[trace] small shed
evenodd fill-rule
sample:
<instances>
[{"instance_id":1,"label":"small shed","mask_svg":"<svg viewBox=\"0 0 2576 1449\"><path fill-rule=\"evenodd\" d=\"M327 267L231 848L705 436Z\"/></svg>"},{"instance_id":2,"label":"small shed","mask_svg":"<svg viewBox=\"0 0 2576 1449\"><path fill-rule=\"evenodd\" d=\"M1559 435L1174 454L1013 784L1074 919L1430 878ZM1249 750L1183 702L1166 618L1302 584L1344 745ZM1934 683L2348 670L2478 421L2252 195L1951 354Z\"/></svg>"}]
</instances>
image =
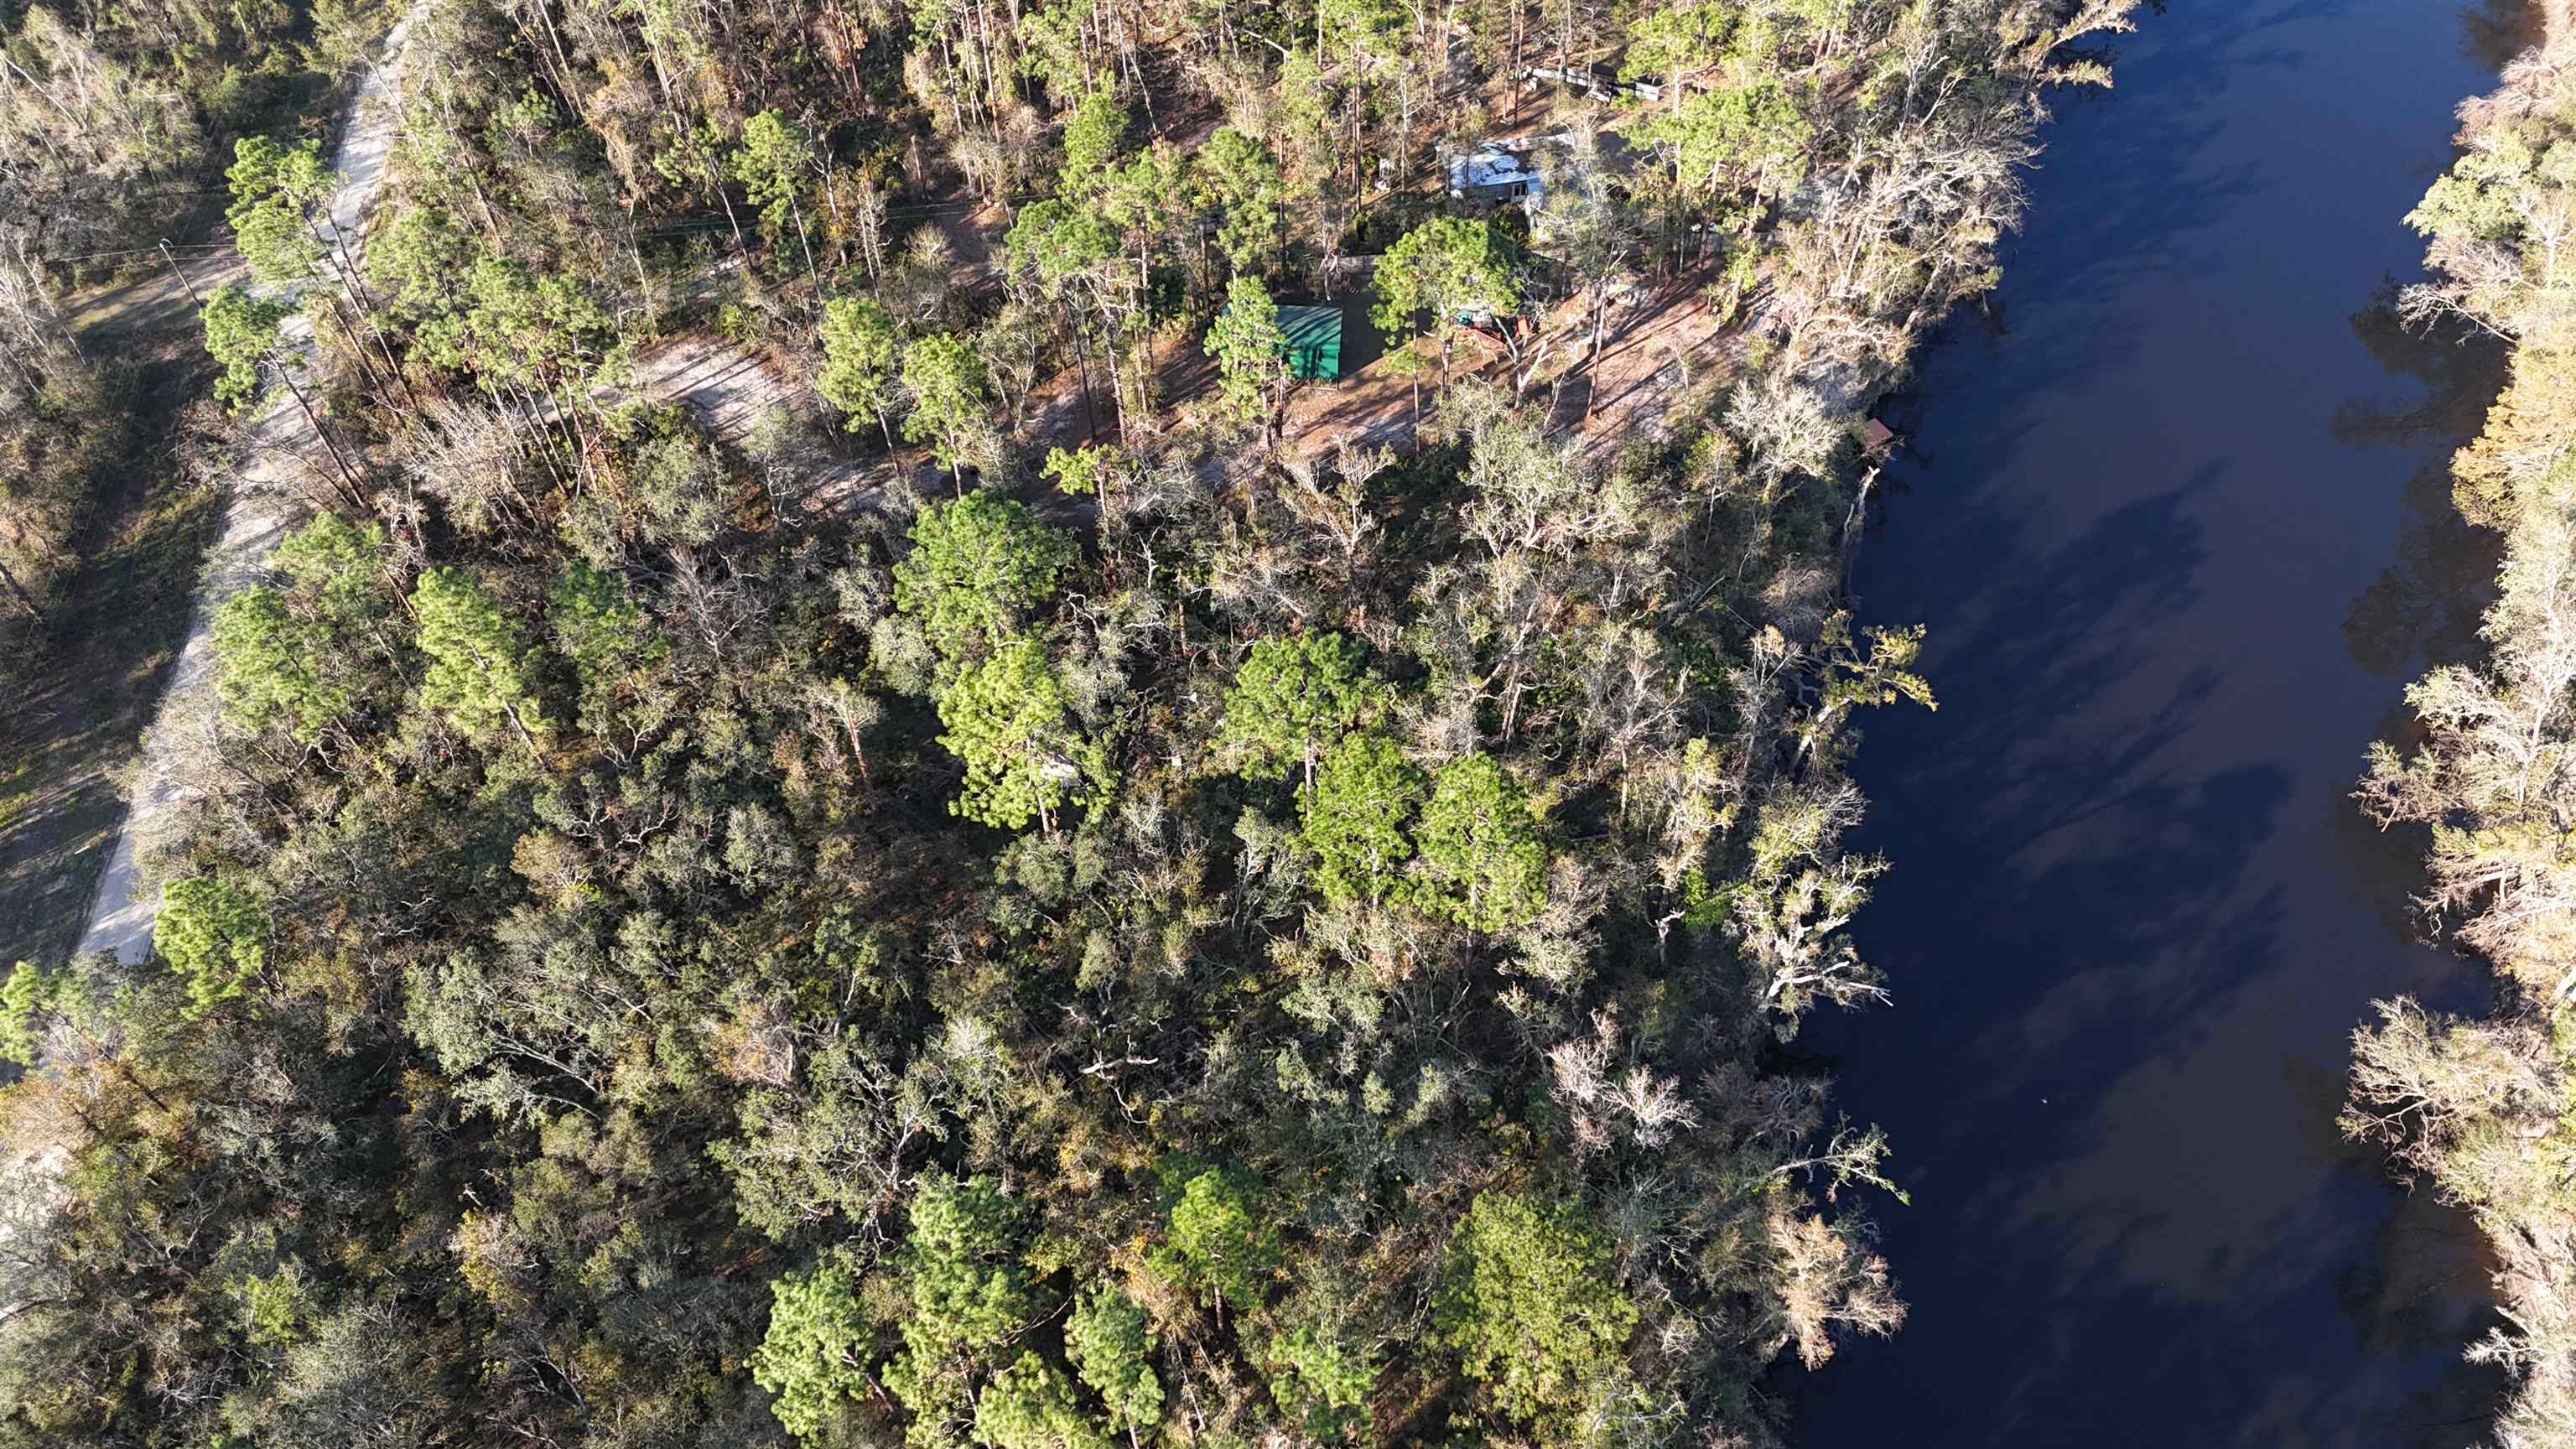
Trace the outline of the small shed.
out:
<instances>
[{"instance_id":1,"label":"small shed","mask_svg":"<svg viewBox=\"0 0 2576 1449\"><path fill-rule=\"evenodd\" d=\"M1293 378L1332 381L1341 376L1343 320L1341 308L1330 305L1283 305L1277 308L1277 321L1285 340L1284 351Z\"/></svg>"},{"instance_id":2,"label":"small shed","mask_svg":"<svg viewBox=\"0 0 2576 1449\"><path fill-rule=\"evenodd\" d=\"M1606 100L1623 96L1648 101L1660 100L1662 84L1648 79L1626 80L1621 78L1618 66L1606 62L1577 66L1535 65L1523 67L1520 73L1524 93L1534 91L1543 85L1556 85L1594 100Z\"/></svg>"},{"instance_id":3,"label":"small shed","mask_svg":"<svg viewBox=\"0 0 2576 1449\"><path fill-rule=\"evenodd\" d=\"M1526 142L1494 141L1451 159L1448 168L1449 193L1453 199L1482 203L1520 201L1533 211L1542 203L1545 187Z\"/></svg>"},{"instance_id":4,"label":"small shed","mask_svg":"<svg viewBox=\"0 0 2576 1449\"><path fill-rule=\"evenodd\" d=\"M1876 417L1869 417L1864 420L1861 430L1861 441L1865 452L1875 456L1889 451L1899 440L1897 435Z\"/></svg>"}]
</instances>

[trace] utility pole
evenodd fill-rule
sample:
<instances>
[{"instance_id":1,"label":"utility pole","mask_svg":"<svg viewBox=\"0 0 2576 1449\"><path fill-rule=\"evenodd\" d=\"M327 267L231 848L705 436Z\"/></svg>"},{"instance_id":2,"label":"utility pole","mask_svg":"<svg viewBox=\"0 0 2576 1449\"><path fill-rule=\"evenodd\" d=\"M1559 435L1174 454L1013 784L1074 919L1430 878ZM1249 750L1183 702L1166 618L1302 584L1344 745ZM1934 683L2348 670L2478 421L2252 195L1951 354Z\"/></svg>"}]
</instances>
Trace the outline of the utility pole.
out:
<instances>
[{"instance_id":1,"label":"utility pole","mask_svg":"<svg viewBox=\"0 0 2576 1449\"><path fill-rule=\"evenodd\" d=\"M277 367L279 376L302 411L316 438L321 442L341 475L343 497L362 514L366 508L366 499L349 464L334 441L328 435L311 404L293 376L293 360L272 349L270 356Z\"/></svg>"},{"instance_id":2,"label":"utility pole","mask_svg":"<svg viewBox=\"0 0 2576 1449\"><path fill-rule=\"evenodd\" d=\"M201 311L204 304L192 280L176 261L168 241L165 237L159 243L159 249L169 267L182 283L194 303Z\"/></svg>"},{"instance_id":3,"label":"utility pole","mask_svg":"<svg viewBox=\"0 0 2576 1449\"><path fill-rule=\"evenodd\" d=\"M0 582L5 582L10 592L25 609L39 627L46 627L49 623L46 614L36 601L8 568L4 562L0 562Z\"/></svg>"}]
</instances>

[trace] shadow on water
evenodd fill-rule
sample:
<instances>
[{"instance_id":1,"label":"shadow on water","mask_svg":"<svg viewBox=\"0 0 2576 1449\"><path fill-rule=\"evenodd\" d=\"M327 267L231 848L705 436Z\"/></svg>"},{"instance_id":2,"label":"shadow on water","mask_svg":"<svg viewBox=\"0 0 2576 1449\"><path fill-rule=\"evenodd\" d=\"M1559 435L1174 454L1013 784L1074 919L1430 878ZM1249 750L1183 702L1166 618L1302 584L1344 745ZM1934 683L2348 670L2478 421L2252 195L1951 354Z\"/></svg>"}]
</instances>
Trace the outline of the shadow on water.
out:
<instances>
[{"instance_id":1,"label":"shadow on water","mask_svg":"<svg viewBox=\"0 0 2576 1449\"><path fill-rule=\"evenodd\" d=\"M2332 10L2337 0L2301 0L2286 13L2194 15L2188 31L2159 29L2160 98L2153 119L2142 123L2120 93L2079 87L2050 97L2053 118L2028 186L2045 208L2046 246L2008 237L2000 251L2009 286L1935 329L1925 352L1980 348L1990 362L2007 344L2015 350L2016 370L2041 376L2120 363L2135 349L2137 319L2121 302L2127 292L2158 277L2181 277L2209 263L2206 244L2193 238L2259 182L2261 168L2250 162L2218 162L2190 178L2190 184L2147 187L2119 184L2117 177L2160 166L2161 157L2204 154L2228 120L2216 105L2230 83L2229 66L2296 66L2297 54L2284 48L2229 58L2226 53L2295 13ZM1883 482L1873 524L1884 526L1887 503L1911 490L1913 476L1931 471L1950 489L1977 481L1917 438L1911 468L1894 470ZM1900 432L1949 400L1937 376L1920 376L1889 405ZM2025 337L2009 327L2013 296L2047 296L2065 323ZM2066 161L2057 140L2071 123L2087 126L2087 146L2080 164ZM1980 432L1980 454L2009 453L2011 433Z\"/></svg>"},{"instance_id":2,"label":"shadow on water","mask_svg":"<svg viewBox=\"0 0 2576 1449\"><path fill-rule=\"evenodd\" d=\"M2344 623L2345 641L2355 663L2375 675L2410 679L2433 665L2458 662L2478 654L2478 627L2494 596L2493 578L2502 556L2500 536L2466 522L2452 503L2448 453L2474 437L2503 385L2508 354L2500 341L2463 324L2410 332L2397 319L2392 286L2350 321L2354 336L2387 373L2416 383L2419 399L2398 405L2359 399L2337 410L2334 435L2347 444L2437 449L2406 481L2397 556L2351 601Z\"/></svg>"},{"instance_id":3,"label":"shadow on water","mask_svg":"<svg viewBox=\"0 0 2576 1449\"><path fill-rule=\"evenodd\" d=\"M2337 1136L2348 1036L2375 997L2405 992L2474 1005L2481 976L2423 939L2406 897L2421 887L2420 841L2375 830L2348 798L2367 741L2402 729L2402 680L2473 649L2495 547L2450 510L2444 460L2474 430L2499 377L2493 349L2402 333L2380 300L2347 316L2417 250L2398 220L2446 158L2452 106L2480 88L2510 16L2492 5L2457 20L2404 0L2304 0L2275 8L2183 0L2139 38L2116 95L2065 104L2034 190L2032 231L2005 249L2007 311L1952 324L1896 417L1914 450L1892 473L1855 581L1866 617L1931 625L1926 660L1942 709L1876 718L1856 768L1875 808L1860 843L1896 862L1858 929L1898 995L1892 1009L1816 1022L1804 1045L1840 1064L1844 1106L1889 1128L1911 1204L1873 1207L1914 1316L1892 1344L1855 1344L1821 1374L1783 1376L1803 1445L2428 1446L2472 1439L2496 1381L2458 1358L2488 1317L2479 1245L2463 1216L2389 1184L2383 1160Z\"/></svg>"},{"instance_id":4,"label":"shadow on water","mask_svg":"<svg viewBox=\"0 0 2576 1449\"><path fill-rule=\"evenodd\" d=\"M2495 595L2494 576L2503 556L2501 536L2468 523L2452 503L2449 452L2474 438L2505 381L2508 354L2500 340L2464 325L2409 331L2396 318L2393 284L2350 320L2354 336L2388 376L2412 380L2419 392L2410 403L2355 399L2337 411L2334 433L2346 444L2432 450L2404 484L2396 556L2350 601L2342 627L2347 650L2356 666L2380 677L2410 680L2432 667L2474 659L2480 652L2479 626ZM2336 812L2337 835L2368 898L2393 936L2411 941L2426 934L2429 924L2412 901L2426 886L2422 861L2429 839L2421 828L2381 830L2347 799ZM2460 1011L2483 1006L2483 976L2467 970L2438 1003ZM2401 701L2381 715L2372 737L2404 745L2413 735L2413 721ZM2471 12L2485 26L2494 17Z\"/></svg>"},{"instance_id":5,"label":"shadow on water","mask_svg":"<svg viewBox=\"0 0 2576 1449\"><path fill-rule=\"evenodd\" d=\"M2542 38L2543 16L2540 7L2525 0L2486 0L2464 8L2461 14L2463 53L2483 70L2499 71L2518 54L2537 45Z\"/></svg>"}]
</instances>

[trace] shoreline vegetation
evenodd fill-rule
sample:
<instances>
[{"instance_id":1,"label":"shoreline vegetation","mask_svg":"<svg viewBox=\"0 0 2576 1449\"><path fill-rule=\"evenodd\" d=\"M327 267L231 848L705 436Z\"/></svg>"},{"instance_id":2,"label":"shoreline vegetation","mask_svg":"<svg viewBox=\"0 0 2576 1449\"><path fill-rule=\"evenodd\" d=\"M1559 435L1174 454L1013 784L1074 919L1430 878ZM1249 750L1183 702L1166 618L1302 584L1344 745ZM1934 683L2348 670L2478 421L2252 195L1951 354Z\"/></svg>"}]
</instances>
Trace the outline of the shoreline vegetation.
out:
<instances>
[{"instance_id":1,"label":"shoreline vegetation","mask_svg":"<svg viewBox=\"0 0 2576 1449\"><path fill-rule=\"evenodd\" d=\"M979 1445L997 1449L1333 1444L1766 1446L1786 1442L1772 1377L1904 1319L1870 1224L1890 1146L1781 1052L1807 1012L1886 996L1846 929L1886 863L1844 847L1863 802L1843 771L1869 708L1931 706L1916 630L1855 620L1841 574L1870 476L1862 414L1949 308L1990 288L2051 86L2101 83L2132 0L1766 0L1723 4L830 0L820 6L429 0L406 32L396 133L362 252L334 225L327 129L235 106L222 27L274 24L369 54L347 13L200 13L175 0L78 35L44 5L5 13L10 184L33 197L113 150L217 191L240 272L191 299L220 402L238 418L293 407L310 442L235 472L299 515L261 578L213 611L214 686L177 823L138 858L157 910L150 961L30 959L0 981L0 1138L0 1445ZM1290 366L1281 307L1305 302L1385 353ZM64 334L44 232L17 232L20 325ZM1521 194L1483 194L1451 160L1516 139ZM243 115L228 156L153 149ZM137 236L134 217L83 211L82 246Z\"/></svg>"},{"instance_id":2,"label":"shoreline vegetation","mask_svg":"<svg viewBox=\"0 0 2576 1449\"><path fill-rule=\"evenodd\" d=\"M2542 1449L2576 1442L2576 858L2567 845L2576 798L2576 358L2576 260L2565 255L2576 207L2576 14L2558 0L2542 7L2543 41L2507 67L2497 91L2462 104L2457 160L2407 219L2428 238L2429 282L2406 291L2400 305L2415 324L2461 318L2508 340L2511 375L2480 436L2453 461L2454 500L2465 518L2504 536L2498 598L2484 620L2485 659L2435 669L2408 689L2416 723L2406 740L2375 744L2358 798L2380 823L2429 833L2427 915L2456 943L2486 958L2498 975L2495 1005L2483 1019L2429 1011L2408 998L2378 1003L2378 1023L2358 1029L2345 1131L2388 1148L2401 1172L2469 1209L2492 1246L2500 1325L2468 1351L2473 1360L2502 1366L2512 1387L2490 1440L2501 1449Z\"/></svg>"}]
</instances>

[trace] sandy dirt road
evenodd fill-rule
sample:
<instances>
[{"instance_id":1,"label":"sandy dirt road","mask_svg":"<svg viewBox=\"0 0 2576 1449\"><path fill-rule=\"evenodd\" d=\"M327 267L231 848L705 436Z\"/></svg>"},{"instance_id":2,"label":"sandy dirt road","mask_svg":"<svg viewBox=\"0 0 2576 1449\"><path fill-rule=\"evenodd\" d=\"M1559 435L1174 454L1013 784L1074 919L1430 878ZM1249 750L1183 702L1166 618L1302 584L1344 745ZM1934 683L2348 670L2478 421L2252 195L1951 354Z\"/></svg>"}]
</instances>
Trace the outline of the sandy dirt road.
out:
<instances>
[{"instance_id":1,"label":"sandy dirt road","mask_svg":"<svg viewBox=\"0 0 2576 1449\"><path fill-rule=\"evenodd\" d=\"M165 835L177 808L189 797L184 764L209 746L214 717L211 634L214 613L228 597L254 579L291 520L284 487L300 470L324 467L321 439L283 387L248 431L246 455L226 503L223 532L208 554L192 608L189 631L144 746L118 839L95 895L80 952L113 951L121 962L138 962L149 954L157 902L138 897L139 859ZM342 179L324 228L324 240L358 250L364 221L381 185L398 119L390 92L417 8L388 32L382 51L345 113L331 163ZM299 385L307 376L312 344L310 324L300 313L286 323L287 348Z\"/></svg>"}]
</instances>

